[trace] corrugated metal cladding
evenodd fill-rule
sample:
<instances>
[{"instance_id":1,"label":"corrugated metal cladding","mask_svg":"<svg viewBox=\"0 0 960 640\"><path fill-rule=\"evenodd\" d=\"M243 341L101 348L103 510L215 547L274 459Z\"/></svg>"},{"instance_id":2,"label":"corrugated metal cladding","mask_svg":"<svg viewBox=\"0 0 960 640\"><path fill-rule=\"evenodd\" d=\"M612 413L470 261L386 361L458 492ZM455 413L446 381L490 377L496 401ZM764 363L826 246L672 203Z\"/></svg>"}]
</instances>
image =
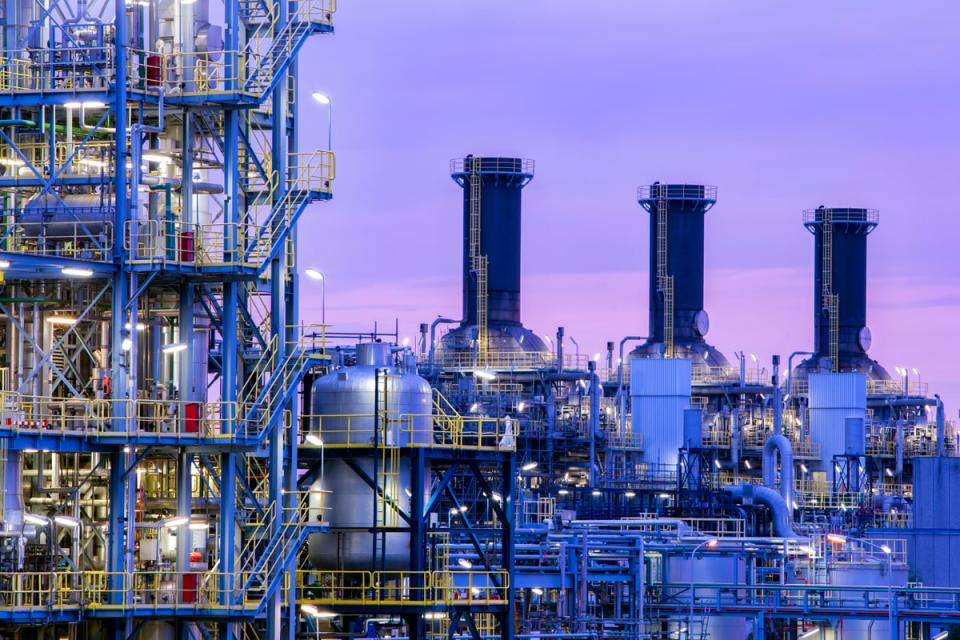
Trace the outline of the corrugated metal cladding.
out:
<instances>
[{"instance_id":1,"label":"corrugated metal cladding","mask_svg":"<svg viewBox=\"0 0 960 640\"><path fill-rule=\"evenodd\" d=\"M866 375L858 373L810 373L809 380L810 435L812 441L820 444L822 469L826 471L828 482L831 486L834 471L832 461L834 455L842 455L845 450L846 419L851 418L865 419L866 407Z\"/></svg>"},{"instance_id":2,"label":"corrugated metal cladding","mask_svg":"<svg viewBox=\"0 0 960 640\"><path fill-rule=\"evenodd\" d=\"M631 385L632 432L642 438L643 458L646 463L675 465L678 459L678 450L683 444L684 411L689 408L691 385L692 362L688 359L657 359L635 358L630 361Z\"/></svg>"},{"instance_id":3,"label":"corrugated metal cladding","mask_svg":"<svg viewBox=\"0 0 960 640\"><path fill-rule=\"evenodd\" d=\"M929 586L956 586L957 577L960 573L960 458L914 458L913 463L913 510L914 529L908 535L908 546L909 562L918 580ZM896 537L901 537L900 532L895 532Z\"/></svg>"}]
</instances>

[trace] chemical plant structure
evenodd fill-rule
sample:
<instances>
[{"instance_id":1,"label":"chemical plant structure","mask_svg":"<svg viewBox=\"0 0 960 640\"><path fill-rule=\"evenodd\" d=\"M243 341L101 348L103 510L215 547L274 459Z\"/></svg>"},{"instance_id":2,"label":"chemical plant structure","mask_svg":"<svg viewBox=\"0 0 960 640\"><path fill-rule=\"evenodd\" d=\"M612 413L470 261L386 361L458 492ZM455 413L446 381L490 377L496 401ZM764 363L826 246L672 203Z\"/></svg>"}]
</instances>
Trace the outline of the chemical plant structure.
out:
<instances>
[{"instance_id":1,"label":"chemical plant structure","mask_svg":"<svg viewBox=\"0 0 960 640\"><path fill-rule=\"evenodd\" d=\"M878 220L874 210L820 207L803 215L815 242L815 349L763 368L740 353L733 362L704 340L710 324L703 306L704 216L718 198L712 186L652 183L637 194L650 227L650 330L609 344L605 356L587 361L561 327L549 338L524 328L520 316L521 194L535 172L529 159L466 156L450 166L463 202L463 314L424 325L416 348L400 343L397 332L337 331L301 323L297 223L331 197L336 165L331 150L298 147L304 96L298 81L298 56L309 37L333 32L334 0L48 0L13 0L2 6L4 51L0 63L0 287L0 496L0 635L10 638L254 640L312 638L934 638L960 620L954 493L949 490L960 470L942 403L902 369L896 378L866 355L866 241Z\"/></svg>"}]
</instances>

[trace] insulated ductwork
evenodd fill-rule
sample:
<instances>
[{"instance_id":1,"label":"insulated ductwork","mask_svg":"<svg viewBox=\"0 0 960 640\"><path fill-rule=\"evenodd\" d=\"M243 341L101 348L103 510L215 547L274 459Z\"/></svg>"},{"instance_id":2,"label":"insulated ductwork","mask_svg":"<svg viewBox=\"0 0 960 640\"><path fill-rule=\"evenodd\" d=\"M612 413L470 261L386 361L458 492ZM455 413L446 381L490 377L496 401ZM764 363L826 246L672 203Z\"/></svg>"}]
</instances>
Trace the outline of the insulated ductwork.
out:
<instances>
[{"instance_id":1,"label":"insulated ductwork","mask_svg":"<svg viewBox=\"0 0 960 640\"><path fill-rule=\"evenodd\" d=\"M704 307L704 215L716 203L716 187L690 184L663 184L656 182L638 189L638 203L650 213L649 300L649 340L632 352L632 356L649 357L665 356L691 359L695 366L729 367L728 361L719 351L706 343L704 338L709 328L709 319Z\"/></svg>"},{"instance_id":2,"label":"insulated ductwork","mask_svg":"<svg viewBox=\"0 0 960 640\"><path fill-rule=\"evenodd\" d=\"M857 372L866 374L871 380L889 380L890 376L882 366L867 355L871 342L871 334L866 322L866 297L867 237L878 225L878 211L860 208L821 208L804 212L804 225L815 237L815 296L814 303L815 355L799 365L796 374L803 379L809 371Z\"/></svg>"},{"instance_id":3,"label":"insulated ductwork","mask_svg":"<svg viewBox=\"0 0 960 640\"><path fill-rule=\"evenodd\" d=\"M520 313L521 239L521 191L533 177L533 161L517 158L468 156L451 162L451 176L463 189L463 315L460 327L444 335L443 347L446 352L456 352L486 350L493 352L548 352L547 348L541 339L521 325Z\"/></svg>"}]
</instances>

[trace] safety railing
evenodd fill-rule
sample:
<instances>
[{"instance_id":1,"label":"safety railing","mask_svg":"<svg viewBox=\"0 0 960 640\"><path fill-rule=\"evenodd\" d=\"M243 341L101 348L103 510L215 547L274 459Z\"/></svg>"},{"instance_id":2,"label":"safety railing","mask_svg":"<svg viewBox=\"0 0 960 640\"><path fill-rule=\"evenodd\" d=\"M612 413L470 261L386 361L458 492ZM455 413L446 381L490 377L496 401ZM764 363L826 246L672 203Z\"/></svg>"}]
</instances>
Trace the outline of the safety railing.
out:
<instances>
[{"instance_id":1,"label":"safety railing","mask_svg":"<svg viewBox=\"0 0 960 640\"><path fill-rule=\"evenodd\" d=\"M710 185L680 184L658 184L642 185L637 188L637 201L655 200L662 196L672 200L716 200L718 187Z\"/></svg>"},{"instance_id":2,"label":"safety railing","mask_svg":"<svg viewBox=\"0 0 960 640\"><path fill-rule=\"evenodd\" d=\"M804 508L820 510L840 510L858 508L865 497L862 494L850 492L838 492L834 493L823 491L799 491L795 494L796 502L800 508Z\"/></svg>"},{"instance_id":3,"label":"safety railing","mask_svg":"<svg viewBox=\"0 0 960 640\"><path fill-rule=\"evenodd\" d=\"M196 402L141 399L132 400L54 398L22 395L9 392L2 392L2 418L0 429L9 429L18 433L98 436L107 435L169 436L185 440L230 437L223 433L222 423L236 418L237 402ZM117 421L128 427L119 431L114 428Z\"/></svg>"},{"instance_id":4,"label":"safety railing","mask_svg":"<svg viewBox=\"0 0 960 640\"><path fill-rule=\"evenodd\" d=\"M745 520L738 518L690 518L684 517L683 522L699 533L714 537L734 537L739 538L745 535L746 527Z\"/></svg>"},{"instance_id":5,"label":"safety railing","mask_svg":"<svg viewBox=\"0 0 960 640\"><path fill-rule=\"evenodd\" d=\"M815 209L808 209L803 211L803 224L822 223L825 217L824 213L828 213L830 222L835 224L856 223L871 223L875 224L879 222L879 211L874 209L850 208L821 208Z\"/></svg>"},{"instance_id":6,"label":"safety railing","mask_svg":"<svg viewBox=\"0 0 960 640\"><path fill-rule=\"evenodd\" d=\"M817 552L817 557L825 557L830 564L882 564L907 565L907 540L893 538L889 539L877 538L862 539L856 538L836 538L836 543L822 534L814 537L810 544Z\"/></svg>"},{"instance_id":7,"label":"safety railing","mask_svg":"<svg viewBox=\"0 0 960 640\"><path fill-rule=\"evenodd\" d=\"M423 447L513 451L516 446L516 423L497 419L457 415L411 414L389 415L380 424L376 424L375 414L303 415L310 426L302 446L309 447L345 448L369 448L375 445L394 447Z\"/></svg>"},{"instance_id":8,"label":"safety railing","mask_svg":"<svg viewBox=\"0 0 960 640\"><path fill-rule=\"evenodd\" d=\"M299 597L298 604L339 605L422 606L426 605L483 604L493 605L506 604L509 585L509 574L505 571L450 571L428 572L398 571L323 571L303 570L297 572L297 590Z\"/></svg>"},{"instance_id":9,"label":"safety railing","mask_svg":"<svg viewBox=\"0 0 960 640\"><path fill-rule=\"evenodd\" d=\"M60 46L55 48L33 50L31 60L2 56L0 60L0 93L21 93L59 91L81 92L85 90L106 90L115 75L114 47L85 47L78 49Z\"/></svg>"},{"instance_id":10,"label":"safety railing","mask_svg":"<svg viewBox=\"0 0 960 640\"><path fill-rule=\"evenodd\" d=\"M54 171L63 171L64 175L75 176L81 175L94 176L103 173L106 180L110 180L114 171L114 153L116 145L112 142L90 141L81 144L81 139L74 142L56 142L54 149ZM4 172L4 178L35 180L39 178L28 166L27 162L41 175L50 168L50 145L44 142L17 142L16 151L5 143L0 143L0 167L12 169Z\"/></svg>"},{"instance_id":11,"label":"safety railing","mask_svg":"<svg viewBox=\"0 0 960 640\"><path fill-rule=\"evenodd\" d=\"M103 219L82 219L90 215L103 214L105 218L108 212L99 208L90 207L80 209L64 210L56 220L45 221L41 215L34 216L37 221L23 222L14 222L7 225L0 224L3 232L0 236L0 249L7 252L46 257L59 257L98 261L110 260L113 246L113 224Z\"/></svg>"},{"instance_id":12,"label":"safety railing","mask_svg":"<svg viewBox=\"0 0 960 640\"><path fill-rule=\"evenodd\" d=\"M545 368L555 366L555 357L553 353L547 352L501 351L490 350L487 355L484 368L503 371L510 370L527 370ZM435 354L434 366L446 369L474 369L478 367L476 360L476 354L468 351L439 351Z\"/></svg>"}]
</instances>

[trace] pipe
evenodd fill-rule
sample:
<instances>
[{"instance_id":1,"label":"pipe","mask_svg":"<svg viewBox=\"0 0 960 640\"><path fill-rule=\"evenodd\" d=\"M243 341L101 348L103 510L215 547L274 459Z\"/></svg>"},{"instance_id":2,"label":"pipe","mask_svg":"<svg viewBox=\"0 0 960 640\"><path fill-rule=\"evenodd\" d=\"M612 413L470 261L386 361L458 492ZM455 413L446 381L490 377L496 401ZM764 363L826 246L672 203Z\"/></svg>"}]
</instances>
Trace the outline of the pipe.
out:
<instances>
[{"instance_id":1,"label":"pipe","mask_svg":"<svg viewBox=\"0 0 960 640\"><path fill-rule=\"evenodd\" d=\"M945 454L945 415L944 404L939 394L934 394L936 401L936 455L942 458Z\"/></svg>"},{"instance_id":2,"label":"pipe","mask_svg":"<svg viewBox=\"0 0 960 640\"><path fill-rule=\"evenodd\" d=\"M619 418L621 435L626 434L626 399L623 375L624 359L623 361L625 343L629 341L638 340L648 340L648 336L626 336L619 342L619 357L617 377L617 393Z\"/></svg>"},{"instance_id":3,"label":"pipe","mask_svg":"<svg viewBox=\"0 0 960 640\"><path fill-rule=\"evenodd\" d=\"M558 372L562 373L564 365L563 350L564 327L560 326L557 330L556 337L556 348L557 370Z\"/></svg>"},{"instance_id":4,"label":"pipe","mask_svg":"<svg viewBox=\"0 0 960 640\"><path fill-rule=\"evenodd\" d=\"M433 321L430 326L430 344L428 364L429 373L432 375L434 366L434 360L436 344L435 334L437 325L440 324L452 324L457 323L457 321L444 317L439 317Z\"/></svg>"},{"instance_id":5,"label":"pipe","mask_svg":"<svg viewBox=\"0 0 960 640\"><path fill-rule=\"evenodd\" d=\"M774 418L774 435L782 435L782 417L783 411L781 390L780 388L779 375L780 355L772 355L772 382L774 390L773 396Z\"/></svg>"},{"instance_id":6,"label":"pipe","mask_svg":"<svg viewBox=\"0 0 960 640\"><path fill-rule=\"evenodd\" d=\"M729 486L724 488L734 500L742 502L746 498L751 499L755 502L764 506L771 510L773 517L773 528L775 536L783 538L800 538L792 529L792 518L782 496L776 490L767 487L746 484L738 486Z\"/></svg>"},{"instance_id":7,"label":"pipe","mask_svg":"<svg viewBox=\"0 0 960 640\"><path fill-rule=\"evenodd\" d=\"M904 438L903 419L898 419L896 425L895 456L895 475L898 479L902 477L903 469L904 445Z\"/></svg>"},{"instance_id":8,"label":"pipe","mask_svg":"<svg viewBox=\"0 0 960 640\"><path fill-rule=\"evenodd\" d=\"M772 489L777 489L776 474L777 453L780 453L780 477L779 492L785 502L788 513L792 515L793 494L794 486L794 474L792 446L789 440L781 434L776 434L767 439L763 449L762 460L762 472L764 485Z\"/></svg>"},{"instance_id":9,"label":"pipe","mask_svg":"<svg viewBox=\"0 0 960 640\"><path fill-rule=\"evenodd\" d=\"M589 440L590 444L590 456L589 467L590 487L596 486L597 465L596 464L596 438L600 430L600 406L601 394L600 381L597 372L597 364L594 360L587 363L590 374L590 405L589 424L590 436Z\"/></svg>"}]
</instances>

